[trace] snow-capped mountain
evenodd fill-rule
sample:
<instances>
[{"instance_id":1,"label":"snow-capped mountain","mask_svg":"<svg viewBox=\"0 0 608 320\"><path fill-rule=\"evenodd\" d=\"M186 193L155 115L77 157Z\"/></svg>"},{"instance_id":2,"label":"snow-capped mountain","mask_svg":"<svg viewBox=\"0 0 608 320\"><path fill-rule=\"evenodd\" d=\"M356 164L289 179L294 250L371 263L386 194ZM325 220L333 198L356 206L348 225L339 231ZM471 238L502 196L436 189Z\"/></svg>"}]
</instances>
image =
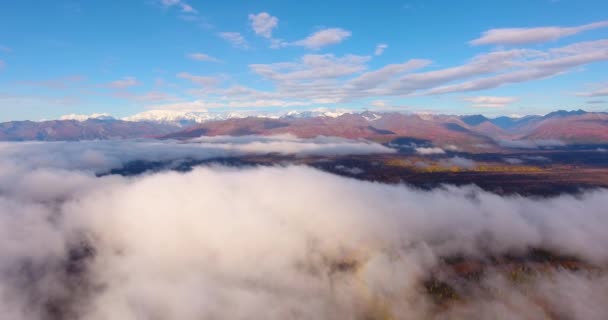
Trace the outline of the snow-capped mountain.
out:
<instances>
[{"instance_id":1,"label":"snow-capped mountain","mask_svg":"<svg viewBox=\"0 0 608 320\"><path fill-rule=\"evenodd\" d=\"M150 122L181 127L185 127L210 121L247 118L248 117L272 119L289 118L293 119L306 118L323 117L336 118L345 114L353 114L352 110L339 109L335 110L322 108L311 110L299 110L266 112L254 111L230 112L187 111L167 110L151 110L120 118L121 121L136 122ZM79 121L94 120L119 120L106 113L96 113L91 115L75 114L63 115L59 120L75 120Z\"/></svg>"},{"instance_id":2,"label":"snow-capped mountain","mask_svg":"<svg viewBox=\"0 0 608 320\"><path fill-rule=\"evenodd\" d=\"M125 121L138 122L153 122L177 125L178 126L184 126L216 120L224 120L232 118L243 118L247 116L245 115L233 112L227 113L197 112L187 111L163 110L150 110L127 117L121 119Z\"/></svg>"},{"instance_id":3,"label":"snow-capped mountain","mask_svg":"<svg viewBox=\"0 0 608 320\"><path fill-rule=\"evenodd\" d=\"M156 110L147 111L123 118L121 120L128 121L139 122L143 121L170 124L176 125L184 127L189 125L198 124L210 121L245 118L249 117L274 119L287 118L299 118L328 117L335 118L348 113L353 113L349 110L335 110L317 109L315 110L305 110L301 111L297 110L273 112L248 111L238 112L214 112L200 111L196 112L192 111Z\"/></svg>"},{"instance_id":4,"label":"snow-capped mountain","mask_svg":"<svg viewBox=\"0 0 608 320\"><path fill-rule=\"evenodd\" d=\"M80 114L70 114L62 116L61 116L59 120L69 120L84 121L93 119L98 120L114 120L115 118L109 114L107 113L95 113L93 114L88 115Z\"/></svg>"}]
</instances>

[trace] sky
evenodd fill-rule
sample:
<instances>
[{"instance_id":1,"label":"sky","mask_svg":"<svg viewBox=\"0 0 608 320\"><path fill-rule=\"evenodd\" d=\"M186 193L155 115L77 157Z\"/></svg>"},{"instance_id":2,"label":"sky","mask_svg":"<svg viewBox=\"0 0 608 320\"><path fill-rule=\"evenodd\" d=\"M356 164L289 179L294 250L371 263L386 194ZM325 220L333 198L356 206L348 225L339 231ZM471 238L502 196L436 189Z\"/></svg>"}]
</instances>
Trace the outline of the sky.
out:
<instances>
[{"instance_id":1,"label":"sky","mask_svg":"<svg viewBox=\"0 0 608 320\"><path fill-rule=\"evenodd\" d=\"M202 111L271 111L317 109L340 109L498 115L542 114L559 109L608 110L608 2L604 0L423 1L419 0L337 1L213 1L191 0L65 1L1 0L0 5L0 121L54 119L66 114L108 113L120 118L149 110Z\"/></svg>"}]
</instances>

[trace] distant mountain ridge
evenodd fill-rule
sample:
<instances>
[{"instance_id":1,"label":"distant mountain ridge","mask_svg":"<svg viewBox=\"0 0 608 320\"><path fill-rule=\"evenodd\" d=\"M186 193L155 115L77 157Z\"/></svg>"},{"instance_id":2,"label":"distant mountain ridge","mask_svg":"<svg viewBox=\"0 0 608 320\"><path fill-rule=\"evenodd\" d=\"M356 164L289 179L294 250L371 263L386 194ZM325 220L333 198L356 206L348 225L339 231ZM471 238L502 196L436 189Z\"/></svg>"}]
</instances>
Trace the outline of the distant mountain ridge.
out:
<instances>
[{"instance_id":1,"label":"distant mountain ridge","mask_svg":"<svg viewBox=\"0 0 608 320\"><path fill-rule=\"evenodd\" d=\"M499 145L500 141L523 140L558 140L564 143L577 144L597 144L608 143L608 113L578 110L570 111L559 110L543 116L507 117L488 118L482 115L472 115L458 116L452 115L365 111L360 113L345 111L310 110L285 112L281 114L221 113L198 112L150 111L122 119L115 119L105 114L96 114L92 119L73 114L62 120L36 122L28 121L17 121L0 123L0 140L9 141L38 140L47 141L134 138L159 138L186 139L206 135L255 135L291 134L301 137L312 137L320 135L367 139L384 142L403 137L425 140L440 145L457 145L478 146Z\"/></svg>"}]
</instances>

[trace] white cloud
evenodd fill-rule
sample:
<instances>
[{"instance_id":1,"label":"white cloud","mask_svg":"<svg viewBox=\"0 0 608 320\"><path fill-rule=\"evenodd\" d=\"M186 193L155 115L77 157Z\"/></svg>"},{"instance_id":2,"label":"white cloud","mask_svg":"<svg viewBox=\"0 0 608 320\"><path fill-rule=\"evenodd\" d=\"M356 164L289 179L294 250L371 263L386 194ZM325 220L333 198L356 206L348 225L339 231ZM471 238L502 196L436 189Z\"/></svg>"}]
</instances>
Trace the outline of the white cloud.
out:
<instances>
[{"instance_id":1,"label":"white cloud","mask_svg":"<svg viewBox=\"0 0 608 320\"><path fill-rule=\"evenodd\" d=\"M193 14L197 14L197 10L192 7L192 6L185 2L180 0L160 0L161 5L165 7L171 7L176 6L180 8L183 13Z\"/></svg>"},{"instance_id":2,"label":"white cloud","mask_svg":"<svg viewBox=\"0 0 608 320\"><path fill-rule=\"evenodd\" d=\"M511 51L498 52L506 56L499 60L494 61L495 66L487 64L477 65L469 65L473 75L479 75L490 74L490 76L452 85L440 86L428 90L427 94L442 94L454 92L476 91L494 88L509 84L525 82L552 77L591 63L608 60L608 40L593 41L577 43L562 47L551 49L545 52L532 50L515 50L518 54L507 57Z\"/></svg>"},{"instance_id":3,"label":"white cloud","mask_svg":"<svg viewBox=\"0 0 608 320\"><path fill-rule=\"evenodd\" d=\"M472 107L481 108L502 108L509 104L517 101L518 99L514 97L508 97L486 96L475 96L473 97L465 97L464 100L472 103Z\"/></svg>"},{"instance_id":4,"label":"white cloud","mask_svg":"<svg viewBox=\"0 0 608 320\"><path fill-rule=\"evenodd\" d=\"M116 89L127 89L127 88L140 85L140 82L134 77L125 77L122 79L116 80L109 83L109 87Z\"/></svg>"},{"instance_id":5,"label":"white cloud","mask_svg":"<svg viewBox=\"0 0 608 320\"><path fill-rule=\"evenodd\" d=\"M266 12L262 12L258 14L249 14L248 18L250 19L251 25L253 29L256 34L266 38L272 38L272 32L278 25L278 18L270 15Z\"/></svg>"},{"instance_id":6,"label":"white cloud","mask_svg":"<svg viewBox=\"0 0 608 320\"><path fill-rule=\"evenodd\" d=\"M457 92L470 92L486 90L511 84L528 82L558 76L595 62L608 61L608 39L575 43L566 46L542 50L518 49L493 51L475 56L461 65L418 71L418 69L432 67L432 61L424 59L411 59L401 63L385 65L377 69L369 69L370 56L321 54L307 54L294 61L287 61L265 64L250 64L250 69L265 80L269 80L274 87L269 90L262 90L245 87L238 84L228 88L220 88L190 91L194 96L211 103L220 102L225 106L227 101L296 101L307 104L325 104L346 103L365 98L382 99L393 96L432 95L439 95ZM503 100L490 103L486 96L479 95L485 97L486 103L478 103L482 97L470 102L479 107L499 107L512 102Z\"/></svg>"},{"instance_id":7,"label":"white cloud","mask_svg":"<svg viewBox=\"0 0 608 320\"><path fill-rule=\"evenodd\" d=\"M608 27L608 21L601 21L592 23L575 27L558 27L554 26L548 27L526 28L514 28L492 29L487 31L479 38L471 41L470 44L475 45L485 45L489 44L504 45L515 45L546 42L556 40L560 38L577 34L586 31L595 29Z\"/></svg>"},{"instance_id":8,"label":"white cloud","mask_svg":"<svg viewBox=\"0 0 608 320\"><path fill-rule=\"evenodd\" d=\"M347 38L351 36L351 32L340 28L330 28L328 29L320 30L308 36L307 38L294 42L294 45L302 46L310 49L317 50L323 47L340 43Z\"/></svg>"},{"instance_id":9,"label":"white cloud","mask_svg":"<svg viewBox=\"0 0 608 320\"><path fill-rule=\"evenodd\" d=\"M388 46L387 44L378 44L375 49L374 54L374 55L378 56L382 55L385 49L389 47Z\"/></svg>"},{"instance_id":10,"label":"white cloud","mask_svg":"<svg viewBox=\"0 0 608 320\"><path fill-rule=\"evenodd\" d=\"M5 69L6 64L3 60L0 59L0 69L1 71L4 67Z\"/></svg>"},{"instance_id":11,"label":"white cloud","mask_svg":"<svg viewBox=\"0 0 608 320\"><path fill-rule=\"evenodd\" d=\"M349 55L342 57L337 57L332 54L325 54L321 55L315 54L308 54L303 56L299 62L295 63L254 64L249 67L256 73L266 78L277 81L309 80L322 79L333 79L354 74L365 69L364 63L368 61L371 57L363 56Z\"/></svg>"},{"instance_id":12,"label":"white cloud","mask_svg":"<svg viewBox=\"0 0 608 320\"><path fill-rule=\"evenodd\" d=\"M388 104L383 100L375 100L371 102L371 105L376 108L384 108L388 106Z\"/></svg>"},{"instance_id":13,"label":"white cloud","mask_svg":"<svg viewBox=\"0 0 608 320\"><path fill-rule=\"evenodd\" d=\"M218 35L223 39L230 43L233 47L243 49L248 49L249 47L248 43L247 42L243 36L238 32L220 32Z\"/></svg>"},{"instance_id":14,"label":"white cloud","mask_svg":"<svg viewBox=\"0 0 608 320\"><path fill-rule=\"evenodd\" d=\"M164 172L129 178L114 176L96 178L89 170L104 163L108 157L139 153L151 161L162 160L165 155L188 154L175 142L160 152L147 154L139 144L97 143L31 143L0 144L0 287L2 316L16 320L48 319L64 315L76 319L262 319L281 319L294 314L303 319L359 319L366 318L425 319L464 319L508 317L520 319L542 319L549 315L569 319L601 319L608 313L605 266L608 256L607 190L549 198L502 197L473 187L444 187L430 191L343 178L304 167L274 167L247 169L204 167L185 173ZM459 257L494 266L501 256L525 255L530 247L578 257L596 266L590 272L562 267L551 269L550 264L540 263L541 272L526 263L525 281L514 281L514 268L488 267L473 280L451 278L453 271L441 269L444 258ZM458 301L437 305L425 291L423 284L433 276L458 292ZM216 150L199 148L197 152L212 155ZM51 166L61 161L66 169Z\"/></svg>"},{"instance_id":15,"label":"white cloud","mask_svg":"<svg viewBox=\"0 0 608 320\"><path fill-rule=\"evenodd\" d=\"M269 99L249 100L234 100L230 99L225 101L211 101L199 100L166 104L148 106L152 109L170 110L191 111L197 111L206 109L227 108L252 108L275 107L291 107L308 106L314 104L310 101L290 100Z\"/></svg>"},{"instance_id":16,"label":"white cloud","mask_svg":"<svg viewBox=\"0 0 608 320\"><path fill-rule=\"evenodd\" d=\"M604 87L602 87L592 91L586 92L581 92L576 94L577 96L586 97L595 97L608 96L608 86Z\"/></svg>"},{"instance_id":17,"label":"white cloud","mask_svg":"<svg viewBox=\"0 0 608 320\"><path fill-rule=\"evenodd\" d=\"M220 60L207 54L201 53L190 53L192 54L188 54L187 57L193 60L199 61L214 62L220 62Z\"/></svg>"},{"instance_id":18,"label":"white cloud","mask_svg":"<svg viewBox=\"0 0 608 320\"><path fill-rule=\"evenodd\" d=\"M182 72L175 75L179 78L186 79L198 85L205 87L213 87L217 85L221 82L220 78L216 77L208 76L201 76L193 75L189 73L185 72Z\"/></svg>"},{"instance_id":19,"label":"white cloud","mask_svg":"<svg viewBox=\"0 0 608 320\"><path fill-rule=\"evenodd\" d=\"M445 154L445 151L442 149L438 147L416 147L415 149L416 153L423 155L428 155Z\"/></svg>"},{"instance_id":20,"label":"white cloud","mask_svg":"<svg viewBox=\"0 0 608 320\"><path fill-rule=\"evenodd\" d=\"M356 91L371 89L375 88L401 74L428 66L431 62L430 60L414 59L400 64L389 64L377 70L367 72L349 81L346 85L346 87L351 87Z\"/></svg>"}]
</instances>

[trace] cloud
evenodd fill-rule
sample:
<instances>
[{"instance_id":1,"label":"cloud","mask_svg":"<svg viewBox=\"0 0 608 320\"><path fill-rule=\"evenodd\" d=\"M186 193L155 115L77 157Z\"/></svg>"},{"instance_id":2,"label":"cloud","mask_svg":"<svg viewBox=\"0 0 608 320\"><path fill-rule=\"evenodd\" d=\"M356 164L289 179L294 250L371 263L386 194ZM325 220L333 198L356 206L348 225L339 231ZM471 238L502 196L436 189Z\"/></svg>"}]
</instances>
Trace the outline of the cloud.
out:
<instances>
[{"instance_id":1,"label":"cloud","mask_svg":"<svg viewBox=\"0 0 608 320\"><path fill-rule=\"evenodd\" d=\"M0 58L0 70L4 69L6 65L6 63L2 60Z\"/></svg>"},{"instance_id":2,"label":"cloud","mask_svg":"<svg viewBox=\"0 0 608 320\"><path fill-rule=\"evenodd\" d=\"M382 55L386 48L388 48L388 45L386 44L378 44L375 49L374 54L374 55L378 56Z\"/></svg>"},{"instance_id":3,"label":"cloud","mask_svg":"<svg viewBox=\"0 0 608 320\"><path fill-rule=\"evenodd\" d=\"M545 52L525 50L505 51L493 53L503 55L502 59L494 61L498 63L495 69L489 65L470 65L472 75L490 74L503 71L500 73L457 84L436 87L428 90L426 94L443 94L447 93L484 90L499 87L509 84L527 82L534 80L543 79L562 74L573 69L590 63L608 60L608 40L599 40L597 41L583 42L552 49ZM477 68L482 66L488 69Z\"/></svg>"},{"instance_id":4,"label":"cloud","mask_svg":"<svg viewBox=\"0 0 608 320\"><path fill-rule=\"evenodd\" d=\"M122 79L116 80L109 83L108 86L114 89L126 89L131 87L140 85L140 82L134 77L125 77Z\"/></svg>"},{"instance_id":5,"label":"cloud","mask_svg":"<svg viewBox=\"0 0 608 320\"><path fill-rule=\"evenodd\" d=\"M604 104L608 103L608 100L589 100L585 102L588 104Z\"/></svg>"},{"instance_id":6,"label":"cloud","mask_svg":"<svg viewBox=\"0 0 608 320\"><path fill-rule=\"evenodd\" d=\"M250 47L249 46L247 42L243 36L238 32L221 32L217 35L220 37L231 44L233 47L241 49L247 49Z\"/></svg>"},{"instance_id":7,"label":"cloud","mask_svg":"<svg viewBox=\"0 0 608 320\"><path fill-rule=\"evenodd\" d=\"M294 45L301 46L308 48L308 49L317 50L323 47L340 43L341 42L351 36L351 32L340 28L330 28L328 29L320 30L308 36L307 38L294 42Z\"/></svg>"},{"instance_id":8,"label":"cloud","mask_svg":"<svg viewBox=\"0 0 608 320\"><path fill-rule=\"evenodd\" d=\"M179 78L188 80L198 85L205 87L212 87L218 85L221 81L221 79L217 77L207 76L201 76L193 75L189 73L185 72L182 72L175 75Z\"/></svg>"},{"instance_id":9,"label":"cloud","mask_svg":"<svg viewBox=\"0 0 608 320\"><path fill-rule=\"evenodd\" d=\"M580 195L549 198L500 197L473 187L444 187L429 191L344 178L303 167L275 167L244 169L207 166L187 173L163 172L128 178L113 175L100 178L76 168L84 157L93 167L100 159L95 147L87 153L68 144L57 145L56 157L34 158L29 152L39 152L25 144L11 144L16 149L25 148L20 159L3 152L0 161L0 277L1 313L12 320L28 320L54 318L91 319L161 318L190 320L203 318L226 319L281 319L294 314L303 319L355 319L366 318L427 319L437 318L455 319L496 318L506 314L511 318L541 319L548 316L577 319L600 319L608 312L605 273L601 267L590 272L559 267L554 271L544 265L538 272L534 269L521 281L516 270L490 267L470 281L440 269L447 257L463 257L492 266L501 255L521 255L531 248L541 248L584 259L603 267L608 260L605 208L608 204L608 191L598 190ZM436 305L423 286L433 276L458 292L458 302ZM63 159L68 169L49 168L48 164ZM117 144L105 151L120 155L126 149ZM53 148L53 144L40 144L36 147ZM32 162L40 165L32 171Z\"/></svg>"},{"instance_id":10,"label":"cloud","mask_svg":"<svg viewBox=\"0 0 608 320\"><path fill-rule=\"evenodd\" d=\"M581 92L576 94L577 96L584 97L599 97L608 96L608 87L601 87L603 88L599 88L593 91L587 92Z\"/></svg>"},{"instance_id":11,"label":"cloud","mask_svg":"<svg viewBox=\"0 0 608 320\"><path fill-rule=\"evenodd\" d=\"M188 92L209 103L224 105L234 102L241 105L245 102L258 101L297 101L300 105L348 103L362 99L371 98L381 101L388 97L427 96L434 96L458 92L474 92L500 87L512 84L529 82L561 75L595 62L608 61L608 39L575 43L565 46L541 50L518 49L494 51L477 55L459 65L433 69L433 61L422 59L411 59L400 63L384 65L376 69L370 69L371 56L322 54L306 54L295 60L263 64L250 64L249 68L262 79L270 81L273 87L263 90L255 89L236 84L228 88L216 88ZM510 102L511 97L471 96L472 102L485 100L486 103L472 103L477 107L500 107Z\"/></svg>"},{"instance_id":12,"label":"cloud","mask_svg":"<svg viewBox=\"0 0 608 320\"><path fill-rule=\"evenodd\" d=\"M81 76L77 75L72 75L74 76L69 76L63 77L44 80L28 80L20 82L27 85L44 87L54 89L64 89L69 88L77 84L84 82L85 78Z\"/></svg>"},{"instance_id":13,"label":"cloud","mask_svg":"<svg viewBox=\"0 0 608 320\"><path fill-rule=\"evenodd\" d=\"M593 23L587 24L575 27L558 27L554 26L550 27L524 28L514 28L492 29L485 32L480 38L470 41L471 45L487 45L491 44L500 45L518 45L536 43L540 43L557 40L563 37L574 35L586 31L595 29L608 27L608 21L601 21Z\"/></svg>"},{"instance_id":14,"label":"cloud","mask_svg":"<svg viewBox=\"0 0 608 320\"><path fill-rule=\"evenodd\" d=\"M426 67L431 64L431 60L413 59L399 64L390 64L376 70L366 72L351 80L346 85L347 87L351 87L356 91L358 91L377 88L381 84L391 80L403 73Z\"/></svg>"},{"instance_id":15,"label":"cloud","mask_svg":"<svg viewBox=\"0 0 608 320\"><path fill-rule=\"evenodd\" d=\"M457 156L454 156L454 157L446 159L442 159L439 164L445 167L455 167L467 169L471 169L476 167L476 162L470 159L465 158Z\"/></svg>"},{"instance_id":16,"label":"cloud","mask_svg":"<svg viewBox=\"0 0 608 320\"><path fill-rule=\"evenodd\" d=\"M561 147L566 145L565 143L559 140L553 139L538 139L536 140L498 140L497 142L500 146L508 148L529 149L536 149L544 147Z\"/></svg>"},{"instance_id":17,"label":"cloud","mask_svg":"<svg viewBox=\"0 0 608 320\"><path fill-rule=\"evenodd\" d=\"M415 149L416 153L423 155L428 155L445 154L445 151L442 149L438 147L416 147Z\"/></svg>"},{"instance_id":18,"label":"cloud","mask_svg":"<svg viewBox=\"0 0 608 320\"><path fill-rule=\"evenodd\" d=\"M37 142L26 142L20 143L0 142L0 149L3 159L29 165L29 169L50 168L65 170L89 170L97 173L106 171L136 160L161 161L171 161L183 159L204 160L208 159L253 154L267 154L271 153L302 156L307 155L326 156L394 153L395 150L376 143L369 142L364 140L351 140L333 137L319 137L311 139L303 139L287 134L272 136L243 136L235 137L229 136L201 137L191 140L178 142L170 140L163 141L153 140L92 141L43 143ZM29 161L23 162L30 157L34 157Z\"/></svg>"},{"instance_id":19,"label":"cloud","mask_svg":"<svg viewBox=\"0 0 608 320\"><path fill-rule=\"evenodd\" d=\"M220 62L220 60L216 58L203 53L190 53L192 54L188 54L187 57L193 60L199 61L214 62Z\"/></svg>"},{"instance_id":20,"label":"cloud","mask_svg":"<svg viewBox=\"0 0 608 320\"><path fill-rule=\"evenodd\" d=\"M305 81L312 80L334 79L354 74L365 69L364 63L368 61L371 57L365 56L349 55L342 57L337 57L332 54L308 54L303 56L299 62L295 63L254 64L249 66L252 71L266 78L276 81L283 81L287 82L301 80Z\"/></svg>"},{"instance_id":21,"label":"cloud","mask_svg":"<svg viewBox=\"0 0 608 320\"><path fill-rule=\"evenodd\" d=\"M197 10L192 7L192 6L185 2L180 0L160 0L161 5L165 7L171 7L176 6L180 8L183 13L193 14L197 14Z\"/></svg>"},{"instance_id":22,"label":"cloud","mask_svg":"<svg viewBox=\"0 0 608 320\"><path fill-rule=\"evenodd\" d=\"M308 106L313 104L309 101L290 100L268 99L260 99L258 100L252 100L222 101L212 102L201 100L155 105L149 106L149 109L177 110L186 111L198 111L206 109L225 108L251 108L274 107L285 107Z\"/></svg>"},{"instance_id":23,"label":"cloud","mask_svg":"<svg viewBox=\"0 0 608 320\"><path fill-rule=\"evenodd\" d=\"M249 18L252 28L257 35L267 38L272 38L272 30L278 27L278 18L270 15L266 12L262 12L258 14L249 14L248 18Z\"/></svg>"},{"instance_id":24,"label":"cloud","mask_svg":"<svg viewBox=\"0 0 608 320\"><path fill-rule=\"evenodd\" d=\"M509 104L517 101L518 99L514 97L508 97L486 96L476 96L474 97L465 97L464 100L472 103L471 107L482 108L502 108Z\"/></svg>"},{"instance_id":25,"label":"cloud","mask_svg":"<svg viewBox=\"0 0 608 320\"><path fill-rule=\"evenodd\" d=\"M0 52L8 53L12 53L13 52L12 48L2 45L0 45Z\"/></svg>"}]
</instances>

